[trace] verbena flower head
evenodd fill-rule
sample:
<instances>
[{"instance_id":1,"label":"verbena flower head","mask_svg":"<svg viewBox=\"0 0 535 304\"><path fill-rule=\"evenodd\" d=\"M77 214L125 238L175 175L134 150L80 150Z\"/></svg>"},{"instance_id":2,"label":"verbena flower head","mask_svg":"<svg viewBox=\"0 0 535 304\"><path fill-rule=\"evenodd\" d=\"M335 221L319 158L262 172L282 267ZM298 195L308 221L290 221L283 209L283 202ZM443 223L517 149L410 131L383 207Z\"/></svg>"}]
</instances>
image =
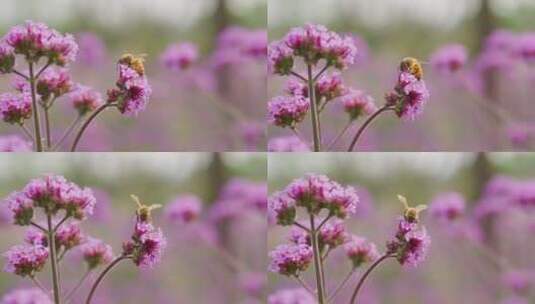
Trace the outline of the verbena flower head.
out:
<instances>
[{"instance_id":1,"label":"verbena flower head","mask_svg":"<svg viewBox=\"0 0 535 304\"><path fill-rule=\"evenodd\" d=\"M237 217L246 215L250 212L256 212L260 211L263 215L267 207L267 185L263 182L256 182L244 179L234 178L225 184L220 193L216 201L210 211L210 218L215 221L220 221L233 219Z\"/></svg>"},{"instance_id":2,"label":"verbena flower head","mask_svg":"<svg viewBox=\"0 0 535 304\"><path fill-rule=\"evenodd\" d=\"M374 99L369 95L359 90L350 90L349 93L341 97L342 102L345 110L349 115L352 120L358 119L361 116L366 115L370 115L377 111L378 109L374 102Z\"/></svg>"},{"instance_id":3,"label":"verbena flower head","mask_svg":"<svg viewBox=\"0 0 535 304\"><path fill-rule=\"evenodd\" d=\"M177 197L174 201L167 205L164 212L169 220L173 222L186 223L192 222L198 218L202 210L202 202L197 196L188 194Z\"/></svg>"},{"instance_id":4,"label":"verbena flower head","mask_svg":"<svg viewBox=\"0 0 535 304\"><path fill-rule=\"evenodd\" d=\"M379 258L379 253L375 244L370 242L365 238L353 235L348 242L344 244L344 248L346 256L350 259L354 268L358 267L365 263L372 262Z\"/></svg>"},{"instance_id":5,"label":"verbena flower head","mask_svg":"<svg viewBox=\"0 0 535 304\"><path fill-rule=\"evenodd\" d=\"M516 39L515 52L517 56L528 63L532 63L535 62L535 32L526 33L520 34L518 38Z\"/></svg>"},{"instance_id":6,"label":"verbena flower head","mask_svg":"<svg viewBox=\"0 0 535 304\"><path fill-rule=\"evenodd\" d=\"M56 232L56 247L65 249L65 251L73 248L79 245L85 241L85 237L82 233L78 223L76 222L72 222L61 225Z\"/></svg>"},{"instance_id":7,"label":"verbena flower head","mask_svg":"<svg viewBox=\"0 0 535 304\"><path fill-rule=\"evenodd\" d=\"M169 45L161 56L161 61L164 66L169 69L173 71L180 71L186 69L199 59L199 55L198 48L194 43L186 42Z\"/></svg>"},{"instance_id":8,"label":"verbena flower head","mask_svg":"<svg viewBox=\"0 0 535 304\"><path fill-rule=\"evenodd\" d=\"M463 197L458 193L450 192L452 193L445 193L441 194L434 198L430 205L430 215L434 218L443 223L448 223L457 219L463 215L465 211L465 201Z\"/></svg>"},{"instance_id":9,"label":"verbena flower head","mask_svg":"<svg viewBox=\"0 0 535 304\"><path fill-rule=\"evenodd\" d=\"M131 256L134 263L138 266L145 266L152 267L160 261L162 253L166 246L166 240L160 228L157 229L149 222L138 221L135 225L134 232L131 240L124 243L123 246L123 255Z\"/></svg>"},{"instance_id":10,"label":"verbena flower head","mask_svg":"<svg viewBox=\"0 0 535 304\"><path fill-rule=\"evenodd\" d=\"M318 100L323 98L324 100L328 101L346 94L348 90L343 83L343 79L339 73L333 73L331 74L324 74L315 82L316 97Z\"/></svg>"},{"instance_id":11,"label":"verbena flower head","mask_svg":"<svg viewBox=\"0 0 535 304\"><path fill-rule=\"evenodd\" d=\"M4 200L7 206L11 212L13 219L13 223L18 225L25 226L29 225L34 215L34 204L32 200L25 195L25 193L19 192L13 192Z\"/></svg>"},{"instance_id":12,"label":"verbena flower head","mask_svg":"<svg viewBox=\"0 0 535 304\"><path fill-rule=\"evenodd\" d=\"M439 72L446 74L450 74L455 72L459 70L465 65L468 58L468 53L466 49L463 45L457 44L450 44L442 47L433 53L430 58L430 62L431 66Z\"/></svg>"},{"instance_id":13,"label":"verbena flower head","mask_svg":"<svg viewBox=\"0 0 535 304\"><path fill-rule=\"evenodd\" d=\"M278 246L272 251L269 254L271 261L268 268L270 271L282 274L282 275L293 276L307 269L313 257L313 253L310 246L303 244L294 245L294 244L287 245L286 243Z\"/></svg>"},{"instance_id":14,"label":"verbena flower head","mask_svg":"<svg viewBox=\"0 0 535 304\"><path fill-rule=\"evenodd\" d=\"M4 268L4 271L24 277L28 276L33 277L38 272L42 270L48 258L48 249L42 246L26 245L17 245L8 250L4 255L6 259L6 264Z\"/></svg>"},{"instance_id":15,"label":"verbena flower head","mask_svg":"<svg viewBox=\"0 0 535 304\"><path fill-rule=\"evenodd\" d=\"M43 178L32 180L23 190L26 196L34 202L34 206L44 208L47 213L55 214L60 210L64 210L68 216L81 220L87 216L92 214L96 200L89 188L81 188L77 185L71 182L67 181L64 177L60 176L48 175Z\"/></svg>"},{"instance_id":16,"label":"verbena flower head","mask_svg":"<svg viewBox=\"0 0 535 304\"><path fill-rule=\"evenodd\" d=\"M29 152L32 150L31 145L32 144L16 135L9 135L7 136L1 136L0 139L0 152Z\"/></svg>"},{"instance_id":17,"label":"verbena flower head","mask_svg":"<svg viewBox=\"0 0 535 304\"><path fill-rule=\"evenodd\" d=\"M28 288L26 289L19 289L11 291L2 297L0 301L1 304L53 304L52 300L49 297L45 292L38 288Z\"/></svg>"},{"instance_id":18,"label":"verbena flower head","mask_svg":"<svg viewBox=\"0 0 535 304\"><path fill-rule=\"evenodd\" d=\"M213 55L213 62L216 68L232 64L240 64L250 60L265 59L267 51L267 31L263 29L253 30L236 26L232 26L225 29L218 35L216 48Z\"/></svg>"},{"instance_id":19,"label":"verbena flower head","mask_svg":"<svg viewBox=\"0 0 535 304\"><path fill-rule=\"evenodd\" d=\"M418 80L415 76L410 73L402 70L399 74L397 83L394 90L386 95L386 100L388 105L393 106L396 113L400 118L408 120L414 120L417 116L423 112L423 108L429 97L429 93L423 80Z\"/></svg>"},{"instance_id":20,"label":"verbena flower head","mask_svg":"<svg viewBox=\"0 0 535 304\"><path fill-rule=\"evenodd\" d=\"M282 192L277 192L268 197L268 211L276 220L277 224L286 226L289 225L293 225L296 215L295 200L289 197L286 193Z\"/></svg>"},{"instance_id":21,"label":"verbena flower head","mask_svg":"<svg viewBox=\"0 0 535 304\"><path fill-rule=\"evenodd\" d=\"M93 33L87 32L77 33L76 35L79 47L78 62L88 65L92 66L100 64L105 60L107 51L106 46L104 42L99 36Z\"/></svg>"},{"instance_id":22,"label":"verbena flower head","mask_svg":"<svg viewBox=\"0 0 535 304\"><path fill-rule=\"evenodd\" d=\"M0 94L0 113L2 117L2 120L10 124L23 124L25 120L29 119L32 115L32 109L31 96L26 93L18 93L14 94L10 93Z\"/></svg>"},{"instance_id":23,"label":"verbena flower head","mask_svg":"<svg viewBox=\"0 0 535 304\"><path fill-rule=\"evenodd\" d=\"M308 98L308 88L304 82L300 80L298 80L294 78L289 78L286 84L285 90L289 95L296 96L303 96Z\"/></svg>"},{"instance_id":24,"label":"verbena flower head","mask_svg":"<svg viewBox=\"0 0 535 304\"><path fill-rule=\"evenodd\" d=\"M296 288L294 289L284 289L280 290L268 296L268 304L314 304L318 301L306 290L302 288Z\"/></svg>"},{"instance_id":25,"label":"verbena flower head","mask_svg":"<svg viewBox=\"0 0 535 304\"><path fill-rule=\"evenodd\" d=\"M502 278L503 284L513 292L518 295L528 295L531 287L535 285L535 271L531 270L523 269L525 270L511 270L505 273Z\"/></svg>"},{"instance_id":26,"label":"verbena flower head","mask_svg":"<svg viewBox=\"0 0 535 304\"><path fill-rule=\"evenodd\" d=\"M119 111L123 114L130 116L134 116L143 110L144 110L149 101L152 90L145 75L144 58L130 54L124 54L117 64L118 73L117 88L108 91L108 102L112 103L116 101Z\"/></svg>"},{"instance_id":27,"label":"verbena flower head","mask_svg":"<svg viewBox=\"0 0 535 304\"><path fill-rule=\"evenodd\" d=\"M268 143L268 152L303 152L310 151L310 147L305 143L301 141L302 140L295 136L284 136L280 137L271 138Z\"/></svg>"},{"instance_id":28,"label":"verbena flower head","mask_svg":"<svg viewBox=\"0 0 535 304\"><path fill-rule=\"evenodd\" d=\"M333 249L341 245L347 241L348 234L347 233L344 224L343 226L343 221L336 219L326 223L320 230L318 235L320 250L322 250L326 245L329 249Z\"/></svg>"},{"instance_id":29,"label":"verbena flower head","mask_svg":"<svg viewBox=\"0 0 535 304\"><path fill-rule=\"evenodd\" d=\"M52 95L56 98L61 96L71 91L73 83L69 74L66 69L59 69L49 68L42 73L37 81L36 87L37 93L41 96L43 100L48 100Z\"/></svg>"},{"instance_id":30,"label":"verbena flower head","mask_svg":"<svg viewBox=\"0 0 535 304\"><path fill-rule=\"evenodd\" d=\"M64 35L42 23L37 23L32 21L28 21L23 25L19 25L10 29L3 39L7 44L13 48L15 53L24 55L28 61L36 62L42 57L46 57L48 61L59 66L63 66L75 60L78 50L78 46L75 41L73 36L69 34Z\"/></svg>"},{"instance_id":31,"label":"verbena flower head","mask_svg":"<svg viewBox=\"0 0 535 304\"><path fill-rule=\"evenodd\" d=\"M395 238L387 243L387 247L388 253L394 255L401 265L415 267L425 259L428 248L431 242L431 240L424 227L419 227L416 222L409 222L404 218L400 218Z\"/></svg>"},{"instance_id":32,"label":"verbena flower head","mask_svg":"<svg viewBox=\"0 0 535 304\"><path fill-rule=\"evenodd\" d=\"M0 41L0 74L3 74L10 73L15 63L15 59L14 50L11 46L5 43L5 41L1 40Z\"/></svg>"},{"instance_id":33,"label":"verbena flower head","mask_svg":"<svg viewBox=\"0 0 535 304\"><path fill-rule=\"evenodd\" d=\"M69 99L73 106L78 112L79 115L82 116L93 111L103 104L104 102L100 93L87 86L79 85L68 95Z\"/></svg>"},{"instance_id":34,"label":"verbena flower head","mask_svg":"<svg viewBox=\"0 0 535 304\"><path fill-rule=\"evenodd\" d=\"M38 246L48 247L48 238L46 234L40 230L36 228L32 227L30 227L26 232L24 240L27 244L31 245Z\"/></svg>"},{"instance_id":35,"label":"verbena flower head","mask_svg":"<svg viewBox=\"0 0 535 304\"><path fill-rule=\"evenodd\" d=\"M244 272L239 275L239 284L242 290L248 295L255 297L261 296L263 290L266 286L267 280L265 272Z\"/></svg>"},{"instance_id":36,"label":"verbena flower head","mask_svg":"<svg viewBox=\"0 0 535 304\"><path fill-rule=\"evenodd\" d=\"M294 65L293 50L289 47L288 47L284 41L275 41L270 44L268 50L268 69L270 73L281 75L289 75Z\"/></svg>"},{"instance_id":37,"label":"verbena flower head","mask_svg":"<svg viewBox=\"0 0 535 304\"><path fill-rule=\"evenodd\" d=\"M339 69L343 69L354 63L357 53L357 49L355 44L350 36L343 37L336 33L328 30L325 26L321 25L307 24L303 27L294 28L283 38L286 45L292 49L295 56L302 57L307 64L315 65L321 60L325 60L328 65L333 66Z\"/></svg>"},{"instance_id":38,"label":"verbena flower head","mask_svg":"<svg viewBox=\"0 0 535 304\"><path fill-rule=\"evenodd\" d=\"M268 104L269 118L270 123L282 127L295 127L297 123L301 122L304 118L308 110L310 105L310 100L301 96L278 96L271 100Z\"/></svg>"},{"instance_id":39,"label":"verbena flower head","mask_svg":"<svg viewBox=\"0 0 535 304\"><path fill-rule=\"evenodd\" d=\"M102 265L108 264L112 261L113 257L112 247L100 240L92 238L89 238L85 243L80 246L80 250L82 254L84 261L86 262L89 269L93 269Z\"/></svg>"},{"instance_id":40,"label":"verbena flower head","mask_svg":"<svg viewBox=\"0 0 535 304\"><path fill-rule=\"evenodd\" d=\"M24 78L19 75L14 74L11 84L12 88L21 93L26 93L31 94L31 88L29 82Z\"/></svg>"}]
</instances>

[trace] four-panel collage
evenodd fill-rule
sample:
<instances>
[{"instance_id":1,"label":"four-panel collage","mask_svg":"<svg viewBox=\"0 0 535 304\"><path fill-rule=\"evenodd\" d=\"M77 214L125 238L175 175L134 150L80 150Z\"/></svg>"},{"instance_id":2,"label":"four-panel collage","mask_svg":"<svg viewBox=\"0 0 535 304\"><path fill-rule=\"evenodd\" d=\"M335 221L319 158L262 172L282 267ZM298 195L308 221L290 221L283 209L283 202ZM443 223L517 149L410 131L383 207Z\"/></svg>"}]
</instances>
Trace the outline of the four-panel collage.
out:
<instances>
[{"instance_id":1,"label":"four-panel collage","mask_svg":"<svg viewBox=\"0 0 535 304\"><path fill-rule=\"evenodd\" d=\"M531 0L116 0L2 0L0 17L0 304L445 304L456 303L535 304L535 3Z\"/></svg>"}]
</instances>

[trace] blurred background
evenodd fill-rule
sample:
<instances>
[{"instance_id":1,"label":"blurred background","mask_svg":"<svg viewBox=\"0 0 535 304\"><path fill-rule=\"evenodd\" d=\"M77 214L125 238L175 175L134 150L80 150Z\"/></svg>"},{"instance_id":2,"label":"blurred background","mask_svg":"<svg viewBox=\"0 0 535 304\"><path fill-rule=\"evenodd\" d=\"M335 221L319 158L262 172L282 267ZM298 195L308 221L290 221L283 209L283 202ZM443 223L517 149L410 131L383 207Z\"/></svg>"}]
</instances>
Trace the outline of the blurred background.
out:
<instances>
[{"instance_id":1,"label":"blurred background","mask_svg":"<svg viewBox=\"0 0 535 304\"><path fill-rule=\"evenodd\" d=\"M342 73L346 85L364 91L373 96L377 105L384 104L384 94L394 86L397 69L402 58L408 56L415 57L426 63L437 49L448 44L463 44L468 50L469 58L463 69L446 76L424 63L424 78L431 95L422 115L414 122L400 122L396 117L381 117L367 132L359 150L384 151L491 151L530 150L533 146L535 135L532 117L535 112L533 101L535 74L532 56L525 60L510 60L510 50L516 47L515 39L535 29L535 2L528 0L467 0L463 1L389 0L368 1L364 0L299 0L293 1L269 0L268 13L269 41L281 39L292 27L301 26L307 22L323 24L339 33L356 35L358 39L359 58L357 64ZM332 140L347 121L342 106L331 106L322 122L325 137ZM270 75L268 93L269 98L282 94L286 78ZM271 126L268 131L270 139L290 133ZM357 131L355 126L347 137L335 149L346 151L349 144L349 138ZM307 138L311 138L310 123L308 117L301 126ZM525 48L533 50L533 34L528 42L526 38ZM495 53L497 44L500 44L500 51ZM499 33L488 39L492 33Z\"/></svg>"},{"instance_id":2,"label":"blurred background","mask_svg":"<svg viewBox=\"0 0 535 304\"><path fill-rule=\"evenodd\" d=\"M92 155L59 153L42 155L0 155L0 197L4 198L13 191L22 189L31 179L40 177L45 174L59 174L81 186L88 187L94 191L97 201L95 213L80 225L84 232L111 245L115 254L119 254L122 242L131 236L136 205L130 198L130 194L135 194L148 204L163 204L164 208L154 212L154 224L161 227L168 243L161 262L153 269L139 269L130 262L124 263L115 269L106 279L97 293L99 299L94 303L240 303L246 301L253 303L264 296L265 274L266 230L265 213L261 206L253 206L266 201L266 156L262 154L159 153L155 154L133 153L115 153ZM198 219L188 223L176 223L170 215L167 205L185 194L196 195L203 203L203 209ZM7 206L2 206L0 220L0 251L5 252L12 246L23 242L25 228L11 224L7 215ZM82 276L84 268L81 263L79 253L75 249L67 255L62 271L64 290L68 290ZM30 282L8 273L0 272L0 295L18 287L31 286ZM49 263L37 277L49 287ZM82 303L82 297L86 297L90 286L83 285L73 303Z\"/></svg>"},{"instance_id":3,"label":"blurred background","mask_svg":"<svg viewBox=\"0 0 535 304\"><path fill-rule=\"evenodd\" d=\"M423 222L432 240L426 260L415 269L401 267L394 261L383 264L371 275L364 286L359 303L533 303L535 292L535 260L533 256L535 233L535 210L533 206L535 183L535 154L511 153L361 153L357 154L327 153L293 155L273 152L268 159L268 187L270 193L282 190L294 179L302 177L307 173L324 174L343 185L355 186L360 199L356 214L345 221L346 230L350 233L365 237L376 244L380 252L384 252L386 241L392 236L403 208L396 195L401 194L407 197L411 205L425 204L432 205L442 194L457 192L466 203L465 212L457 218L446 222L438 220L428 208L422 215ZM351 264L344 254L344 250L340 248L333 251L326 263L328 288L332 292L351 269ZM268 252L279 244L287 243L290 235L290 227L270 226L268 233ZM300 287L295 281L278 274L268 273L270 294L282 289ZM333 303L346 303L364 270L359 270ZM526 205L515 205L508 195L513 192L525 198ZM313 270L309 269L303 276L312 287L315 283Z\"/></svg>"},{"instance_id":4,"label":"blurred background","mask_svg":"<svg viewBox=\"0 0 535 304\"><path fill-rule=\"evenodd\" d=\"M116 0L108 1L56 0L43 2L38 0L7 0L2 2L0 33L4 34L13 26L28 20L44 22L53 28L74 34L80 47L78 59L71 67L73 81L96 88L104 95L106 90L113 87L116 79L115 64L118 57L126 52L146 55L147 74L154 91L148 108L136 118L126 118L113 111L105 112L90 129L81 149L91 151L234 151L265 150L264 108L259 106L265 101L265 60L261 58L237 61L228 60L224 65L216 61L224 55L232 57L220 35L226 30L237 27L246 31L266 31L267 5L265 0L200 0L196 1L178 0ZM160 61L161 56L168 46L188 41L198 45L200 59L185 71L169 71ZM53 109L53 132L59 137L74 118L72 107L66 100ZM0 91L10 91L10 77L4 75L0 80ZM14 134L20 130L3 125L0 129L0 135ZM240 52L237 45L235 51Z\"/></svg>"}]
</instances>

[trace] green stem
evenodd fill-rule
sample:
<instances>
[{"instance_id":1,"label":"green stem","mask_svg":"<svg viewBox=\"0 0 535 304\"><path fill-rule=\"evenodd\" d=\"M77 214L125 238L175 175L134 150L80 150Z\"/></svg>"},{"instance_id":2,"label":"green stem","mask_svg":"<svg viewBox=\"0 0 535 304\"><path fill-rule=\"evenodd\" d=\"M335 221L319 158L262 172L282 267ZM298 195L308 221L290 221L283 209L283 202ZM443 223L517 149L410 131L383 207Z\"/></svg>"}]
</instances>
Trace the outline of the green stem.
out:
<instances>
[{"instance_id":1,"label":"green stem","mask_svg":"<svg viewBox=\"0 0 535 304\"><path fill-rule=\"evenodd\" d=\"M386 105L379 109L368 118L364 123L358 130L350 145L348 149L348 153L349 152L353 151L354 148L357 143L357 142L365 130L372 121L382 113L386 111L394 109L390 106Z\"/></svg>"},{"instance_id":2,"label":"green stem","mask_svg":"<svg viewBox=\"0 0 535 304\"><path fill-rule=\"evenodd\" d=\"M316 103L315 90L315 86L314 79L312 73L312 65L307 63L308 81L308 85L309 97L311 109L311 116L313 133L314 151L317 152L321 151L321 132L319 124L318 106Z\"/></svg>"},{"instance_id":3,"label":"green stem","mask_svg":"<svg viewBox=\"0 0 535 304\"><path fill-rule=\"evenodd\" d=\"M39 115L39 110L37 104L35 81L36 79L34 75L34 67L32 61L29 64L29 81L31 89L32 107L33 111L34 125L34 129L35 139L34 137L36 152L42 152L43 148L41 138L40 120Z\"/></svg>"},{"instance_id":4,"label":"green stem","mask_svg":"<svg viewBox=\"0 0 535 304\"><path fill-rule=\"evenodd\" d=\"M46 106L44 106L45 127L46 135L47 150L50 151L52 146L51 132L50 121L49 112L49 108Z\"/></svg>"},{"instance_id":5,"label":"green stem","mask_svg":"<svg viewBox=\"0 0 535 304\"><path fill-rule=\"evenodd\" d=\"M86 300L85 304L90 304L93 296L97 288L106 275L111 271L113 267L114 267L120 262L123 260L130 258L124 255L121 255L118 257L109 264L102 272L94 283Z\"/></svg>"},{"instance_id":6,"label":"green stem","mask_svg":"<svg viewBox=\"0 0 535 304\"><path fill-rule=\"evenodd\" d=\"M84 123L78 132L76 136L70 151L75 153L78 144L83 134L92 121L103 111L108 107L114 106L114 104L105 103L95 110L88 118Z\"/></svg>"},{"instance_id":7,"label":"green stem","mask_svg":"<svg viewBox=\"0 0 535 304\"><path fill-rule=\"evenodd\" d=\"M59 280L56 256L55 232L53 228L52 217L50 214L47 214L48 234L49 248L51 264L52 272L52 278L54 297L54 304L60 304L60 291Z\"/></svg>"},{"instance_id":8,"label":"green stem","mask_svg":"<svg viewBox=\"0 0 535 304\"><path fill-rule=\"evenodd\" d=\"M316 276L317 295L318 303L323 304L325 303L325 293L323 284L323 280L321 264L320 258L321 259L317 235L317 231L315 228L314 215L310 214L310 234L312 248L313 250L314 268Z\"/></svg>"},{"instance_id":9,"label":"green stem","mask_svg":"<svg viewBox=\"0 0 535 304\"><path fill-rule=\"evenodd\" d=\"M394 257L393 255L389 254L385 254L372 264L367 270L361 278L358 283L352 295L350 302L350 304L355 304L356 302L356 298L358 294L359 291L363 285L364 282L369 275L380 263L388 258Z\"/></svg>"}]
</instances>

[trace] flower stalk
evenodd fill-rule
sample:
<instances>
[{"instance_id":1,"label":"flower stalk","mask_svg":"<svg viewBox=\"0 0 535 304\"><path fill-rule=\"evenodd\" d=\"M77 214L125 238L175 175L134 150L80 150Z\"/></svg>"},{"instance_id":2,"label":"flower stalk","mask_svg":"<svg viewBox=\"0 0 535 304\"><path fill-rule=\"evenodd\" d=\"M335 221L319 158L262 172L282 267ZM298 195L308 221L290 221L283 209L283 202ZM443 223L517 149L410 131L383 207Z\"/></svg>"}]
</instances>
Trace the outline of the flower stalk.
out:
<instances>
[{"instance_id":1,"label":"flower stalk","mask_svg":"<svg viewBox=\"0 0 535 304\"><path fill-rule=\"evenodd\" d=\"M52 273L53 292L54 300L54 304L60 304L60 291L59 276L56 253L55 230L52 223L52 215L49 213L47 213L47 222L49 246L50 258Z\"/></svg>"},{"instance_id":2,"label":"flower stalk","mask_svg":"<svg viewBox=\"0 0 535 304\"><path fill-rule=\"evenodd\" d=\"M318 106L316 102L315 89L315 83L311 64L307 64L308 90L309 97L311 110L311 118L313 134L313 141L314 151L317 152L321 151L321 134L319 117Z\"/></svg>"}]
</instances>

